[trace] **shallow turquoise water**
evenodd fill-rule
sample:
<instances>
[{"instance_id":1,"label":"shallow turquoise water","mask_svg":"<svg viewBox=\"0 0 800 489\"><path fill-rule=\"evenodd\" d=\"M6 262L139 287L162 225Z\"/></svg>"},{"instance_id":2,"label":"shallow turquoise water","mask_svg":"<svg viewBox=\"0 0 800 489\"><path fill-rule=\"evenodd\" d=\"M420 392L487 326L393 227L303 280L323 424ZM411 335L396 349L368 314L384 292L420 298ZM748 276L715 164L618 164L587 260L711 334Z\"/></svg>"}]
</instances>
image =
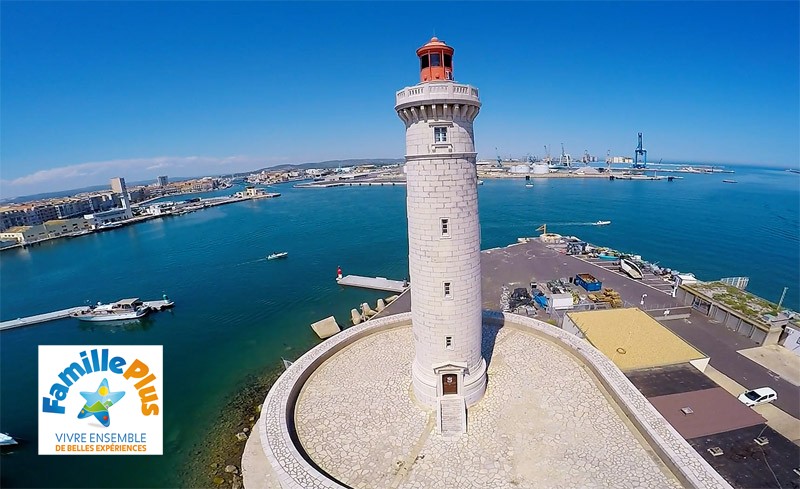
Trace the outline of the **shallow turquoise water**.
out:
<instances>
[{"instance_id":1,"label":"shallow turquoise water","mask_svg":"<svg viewBox=\"0 0 800 489\"><path fill-rule=\"evenodd\" d=\"M165 454L159 457L37 457L35 441L2 459L2 486L80 487L109 485L108 479L85 474L116 473L115 484L131 487L168 487L178 485L173 469L183 463L195 443L246 376L277 365L281 356L293 359L318 342L308 324L332 314L346 325L350 309L388 294L338 287L334 280L338 264L348 273L403 279L408 274L404 187L365 187L297 190L282 184L280 198L237 203L79 238L46 243L29 249L4 252L0 256L0 319L4 320L97 301L109 301L132 296L157 300L164 291L178 303L172 312L156 313L137 327L87 326L70 319L0 333L0 430L34 441L37 427L36 360L38 344L164 344L164 402ZM641 254L645 259L707 279L743 275L751 277L749 290L776 302L784 286L791 287L784 304L799 309L800 259L800 177L780 171L737 168L737 175L688 175L680 181L536 180L531 190L518 180L489 180L479 188L483 249L505 245L532 234L544 222L550 231L577 235L591 242ZM290 251L287 260L265 261L265 255L276 250ZM592 222L611 219L612 226L600 227L556 223ZM722 178L735 178L739 184L722 184Z\"/></svg>"}]
</instances>

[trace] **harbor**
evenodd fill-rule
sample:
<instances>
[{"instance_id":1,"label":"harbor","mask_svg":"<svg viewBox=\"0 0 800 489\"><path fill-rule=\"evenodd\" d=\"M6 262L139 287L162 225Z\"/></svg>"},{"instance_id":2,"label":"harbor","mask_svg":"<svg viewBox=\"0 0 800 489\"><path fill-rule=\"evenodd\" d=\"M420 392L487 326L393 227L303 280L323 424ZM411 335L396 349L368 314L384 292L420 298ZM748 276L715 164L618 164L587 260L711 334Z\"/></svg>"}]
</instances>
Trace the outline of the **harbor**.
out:
<instances>
[{"instance_id":1,"label":"harbor","mask_svg":"<svg viewBox=\"0 0 800 489\"><path fill-rule=\"evenodd\" d=\"M405 187L334 188L320 193L292 188L290 182L274 189L283 196L265 205L218 206L172 219L155 219L124 228L2 253L0 289L3 298L2 321L82 304L94 298L113 300L135 294L147 299L160 297L164 289L180 301L172 313L152 314L126 327L87 323L68 318L2 332L1 353L5 363L36 365L36 346L44 337L52 344L162 344L174 359L163 382L171 397L165 420L165 456L131 468L112 456L111 466L143 488L201 486L182 482L186 463L208 484L211 463L240 465L236 457L205 459L206 450L217 454L217 437L239 445L234 435L247 427L266 391L251 391L251 376L282 368L282 357L293 361L321 342L309 325L331 315L346 332L353 310L368 302L372 311L390 292L339 286L335 281L337 264L348 274L401 280L408 275L405 197ZM537 179L535 189L525 189L520 179L493 179L480 186L482 227L482 270L492 285L484 289L485 308L500 306L503 283L511 289L529 285L534 276L544 288L548 280L587 272L622 295L623 301L638 306L644 292L647 310L672 298L664 291L625 292L638 283L613 268L607 271L535 243L516 243L520 236L538 236L534 229L546 221L550 232L576 236L599 247L624 251L706 279L738 275L750 276L748 290L777 302L783 287L796 281L792 255L795 243L783 219L791 209L781 210L797 196L785 171L738 170L740 184L715 195L706 175L688 175L681 183L681 199L676 199L669 185L647 185L647 200L631 185L614 186L603 179ZM711 357L711 365L746 387L770 385L772 378L767 370L748 371L754 364L736 351L756 347L756 343L715 323L701 328L694 318L664 321ZM21 485L46 485L35 450L24 446L14 454L16 465L5 475ZM23 438L36 438L36 420L26 407L3 403L1 429ZM17 375L3 377L3 394L35 398L35 369L21 369ZM79 481L92 464L81 456L68 464L53 460L65 481ZM228 400L245 391L253 394L232 426L226 425ZM526 268L529 255L546 253L552 266L571 269L551 274ZM691 216L699 222L716 222L719 230L714 233L676 222L677 216ZM408 291L374 316L379 318L411 306ZM269 263L264 256L275 250L289 251L289 259ZM754 223L748 240L739 239L742 219ZM745 204L753 200L763 202L771 212L763 213ZM794 310L799 306L791 290L785 304ZM204 379L202 383L185 381L194 375ZM53 307L42 307L43 293ZM192 281L185 280L186 270L192 270ZM770 185L751 185L756 178ZM589 225L607 219L611 225ZM538 318L547 319L546 311L538 311Z\"/></svg>"}]
</instances>

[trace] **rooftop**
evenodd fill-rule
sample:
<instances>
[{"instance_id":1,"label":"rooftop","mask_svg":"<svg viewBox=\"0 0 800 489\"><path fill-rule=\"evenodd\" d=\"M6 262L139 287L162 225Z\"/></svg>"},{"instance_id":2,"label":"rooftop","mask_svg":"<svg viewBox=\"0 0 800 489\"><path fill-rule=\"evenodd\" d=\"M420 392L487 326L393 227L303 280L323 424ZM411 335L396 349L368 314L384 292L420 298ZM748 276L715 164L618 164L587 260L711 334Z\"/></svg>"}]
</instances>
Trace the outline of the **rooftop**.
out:
<instances>
[{"instance_id":1,"label":"rooftop","mask_svg":"<svg viewBox=\"0 0 800 489\"><path fill-rule=\"evenodd\" d=\"M763 425L766 421L761 415L741 402L720 386L715 388L652 397L648 399L656 408L684 438L688 439L720 433L750 426ZM691 411L688 415L681 410L689 407Z\"/></svg>"},{"instance_id":2,"label":"rooftop","mask_svg":"<svg viewBox=\"0 0 800 489\"><path fill-rule=\"evenodd\" d=\"M31 228L31 226L14 226L2 232L5 233L23 233L27 230Z\"/></svg>"},{"instance_id":3,"label":"rooftop","mask_svg":"<svg viewBox=\"0 0 800 489\"><path fill-rule=\"evenodd\" d=\"M568 313L567 315L577 326L589 342L608 357L623 371L683 363L704 358L704 354L667 329L651 317L637 308L625 308L594 311Z\"/></svg>"},{"instance_id":4,"label":"rooftop","mask_svg":"<svg viewBox=\"0 0 800 489\"><path fill-rule=\"evenodd\" d=\"M695 291L749 318L757 321L763 324L767 324L762 316L766 314L776 314L778 311L778 305L754 295L744 290L719 282L698 282L693 284L684 284L682 287Z\"/></svg>"}]
</instances>

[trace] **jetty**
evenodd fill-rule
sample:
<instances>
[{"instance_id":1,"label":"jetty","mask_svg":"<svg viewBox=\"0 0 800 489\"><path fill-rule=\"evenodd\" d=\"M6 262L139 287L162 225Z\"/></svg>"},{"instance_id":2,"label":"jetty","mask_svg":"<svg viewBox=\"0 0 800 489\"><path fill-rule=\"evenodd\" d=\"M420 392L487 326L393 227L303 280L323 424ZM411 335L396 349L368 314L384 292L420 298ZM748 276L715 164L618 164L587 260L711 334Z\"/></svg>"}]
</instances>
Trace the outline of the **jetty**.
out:
<instances>
[{"instance_id":1,"label":"jetty","mask_svg":"<svg viewBox=\"0 0 800 489\"><path fill-rule=\"evenodd\" d=\"M10 329L25 326L51 321L68 317L91 310L89 306L80 306L42 314L0 322L0 330Z\"/></svg>"},{"instance_id":2,"label":"jetty","mask_svg":"<svg viewBox=\"0 0 800 489\"><path fill-rule=\"evenodd\" d=\"M409 286L408 282L392 280L382 277L368 277L353 275L348 275L342 278L336 278L339 285L392 292L397 293L401 293Z\"/></svg>"},{"instance_id":3,"label":"jetty","mask_svg":"<svg viewBox=\"0 0 800 489\"><path fill-rule=\"evenodd\" d=\"M11 329L71 317L75 317L92 310L92 306L79 306L52 312L31 316L0 322L0 330ZM161 311L173 307L174 302L165 297L164 299L151 301L143 301L143 305L153 311Z\"/></svg>"}]
</instances>

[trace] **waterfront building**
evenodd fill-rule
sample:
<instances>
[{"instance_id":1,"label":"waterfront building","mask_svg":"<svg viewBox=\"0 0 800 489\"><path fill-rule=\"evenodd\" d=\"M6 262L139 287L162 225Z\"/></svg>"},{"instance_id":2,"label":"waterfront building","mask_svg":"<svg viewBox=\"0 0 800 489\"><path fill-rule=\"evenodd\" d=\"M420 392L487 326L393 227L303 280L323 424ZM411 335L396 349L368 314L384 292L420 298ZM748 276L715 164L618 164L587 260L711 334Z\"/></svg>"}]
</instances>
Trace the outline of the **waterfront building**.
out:
<instances>
[{"instance_id":1,"label":"waterfront building","mask_svg":"<svg viewBox=\"0 0 800 489\"><path fill-rule=\"evenodd\" d=\"M42 224L46 221L59 218L55 205L48 203L30 203L28 204L9 206L0 208L0 216L1 220L0 230L5 230L12 227L25 226L34 226Z\"/></svg>"},{"instance_id":2,"label":"waterfront building","mask_svg":"<svg viewBox=\"0 0 800 489\"><path fill-rule=\"evenodd\" d=\"M91 202L87 199L71 198L55 202L54 205L58 219L67 219L78 216L81 216L92 211L92 207Z\"/></svg>"},{"instance_id":3,"label":"waterfront building","mask_svg":"<svg viewBox=\"0 0 800 489\"><path fill-rule=\"evenodd\" d=\"M44 223L48 237L53 238L88 230L91 230L91 223L83 217L77 218L61 219L48 221Z\"/></svg>"},{"instance_id":4,"label":"waterfront building","mask_svg":"<svg viewBox=\"0 0 800 489\"><path fill-rule=\"evenodd\" d=\"M166 176L158 176L157 183L159 187L166 187L168 184L168 177Z\"/></svg>"},{"instance_id":5,"label":"waterfront building","mask_svg":"<svg viewBox=\"0 0 800 489\"><path fill-rule=\"evenodd\" d=\"M37 225L29 226L15 226L3 232L0 232L0 240L7 241L14 241L20 244L28 244L48 238L46 228L42 223Z\"/></svg>"},{"instance_id":6,"label":"waterfront building","mask_svg":"<svg viewBox=\"0 0 800 489\"><path fill-rule=\"evenodd\" d=\"M409 254L409 273L413 287L411 306L415 356L412 368L414 394L423 404L436 408L445 396L456 396L469 406L480 400L486 388L486 361L481 355L482 328L480 246L480 228L478 212L476 155L474 143L473 123L482 105L476 87L453 82L452 48L435 37L416 51L420 61L420 84L397 91L395 110L406 127L406 159Z\"/></svg>"},{"instance_id":7,"label":"waterfront building","mask_svg":"<svg viewBox=\"0 0 800 489\"><path fill-rule=\"evenodd\" d=\"M132 214L129 197L127 189L124 178L119 177L115 177L111 179L111 188L114 193L118 195L121 201L122 207L125 211L124 215L124 219L129 219L133 217Z\"/></svg>"},{"instance_id":8,"label":"waterfront building","mask_svg":"<svg viewBox=\"0 0 800 489\"><path fill-rule=\"evenodd\" d=\"M132 218L131 210L128 208L116 208L110 210L88 214L83 216L85 220L89 221L91 227L94 228L98 227L102 225L124 220Z\"/></svg>"}]
</instances>

